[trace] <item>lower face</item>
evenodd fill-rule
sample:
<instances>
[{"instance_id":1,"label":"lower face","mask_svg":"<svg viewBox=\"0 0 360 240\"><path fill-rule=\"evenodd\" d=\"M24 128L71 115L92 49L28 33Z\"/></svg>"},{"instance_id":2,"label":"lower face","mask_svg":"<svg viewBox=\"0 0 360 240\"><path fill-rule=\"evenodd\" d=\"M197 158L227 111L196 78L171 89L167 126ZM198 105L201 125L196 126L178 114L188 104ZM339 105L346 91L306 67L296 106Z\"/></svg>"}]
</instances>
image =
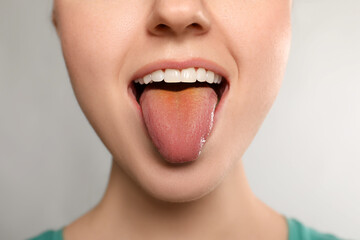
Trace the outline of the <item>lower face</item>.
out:
<instances>
[{"instance_id":1,"label":"lower face","mask_svg":"<svg viewBox=\"0 0 360 240\"><path fill-rule=\"evenodd\" d=\"M206 195L218 186L237 161L239 161L254 137L272 105L279 90L287 59L291 33L290 18L291 0L283 0L251 1L247 0L175 1L141 0L127 1L123 0L113 1L90 0L86 2L79 0L55 0L54 4L58 31L66 64L77 100L90 123L113 156L114 161L132 180L151 196L161 200L173 202L182 202L194 200ZM183 158L184 163L174 163L155 142L153 135L149 133L149 124L144 119L144 108L136 99L139 84L134 82L157 70L171 69L180 71L186 68L203 68L221 76L224 93L218 98L212 127L196 158L190 159ZM202 29L188 27L199 19L190 17L200 12L203 16L199 24ZM192 101L185 93L185 100L178 99L182 105ZM190 91L197 83L186 83L186 91ZM166 96L172 83L164 83ZM168 116L163 114L164 123ZM197 117L194 112L190 117Z\"/></svg>"}]
</instances>

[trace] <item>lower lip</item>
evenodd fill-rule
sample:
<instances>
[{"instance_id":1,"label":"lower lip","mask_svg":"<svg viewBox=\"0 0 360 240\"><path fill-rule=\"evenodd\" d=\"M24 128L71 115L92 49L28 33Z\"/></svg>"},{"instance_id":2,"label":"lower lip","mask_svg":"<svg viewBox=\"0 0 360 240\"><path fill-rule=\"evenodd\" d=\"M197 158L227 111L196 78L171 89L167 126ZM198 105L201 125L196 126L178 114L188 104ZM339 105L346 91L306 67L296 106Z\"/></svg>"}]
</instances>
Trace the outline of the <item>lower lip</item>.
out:
<instances>
[{"instance_id":1,"label":"lower lip","mask_svg":"<svg viewBox=\"0 0 360 240\"><path fill-rule=\"evenodd\" d=\"M223 92L220 100L216 107L214 114L214 117L213 128L210 133L210 135L208 138L211 136L211 132L215 130L214 129L218 120L219 116L218 116L222 110L224 103L225 105L225 100L227 97L229 89L229 82L227 82L225 88ZM132 82L129 86L128 89L128 93L132 102L137 110L137 113L143 124L145 125L145 123L144 121L141 107L137 101L135 95L135 88ZM190 161L186 161L180 163L182 164L195 161L197 160L194 160Z\"/></svg>"}]
</instances>

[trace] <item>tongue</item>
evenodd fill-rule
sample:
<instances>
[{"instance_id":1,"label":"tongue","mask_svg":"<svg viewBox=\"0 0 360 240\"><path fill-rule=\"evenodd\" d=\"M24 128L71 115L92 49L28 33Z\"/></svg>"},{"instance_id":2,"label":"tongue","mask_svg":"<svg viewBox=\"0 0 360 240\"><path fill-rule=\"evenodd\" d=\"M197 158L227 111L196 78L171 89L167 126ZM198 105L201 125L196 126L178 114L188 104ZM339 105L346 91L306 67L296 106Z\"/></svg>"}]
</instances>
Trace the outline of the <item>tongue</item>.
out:
<instances>
[{"instance_id":1,"label":"tongue","mask_svg":"<svg viewBox=\"0 0 360 240\"><path fill-rule=\"evenodd\" d=\"M194 84L189 87L183 87L187 84L165 84L159 85L151 84L145 88L140 100L143 116L149 134L154 144L165 160L171 163L179 163L193 161L197 159L206 140L213 126L213 119L215 107L218 99L214 90L206 85Z\"/></svg>"}]
</instances>

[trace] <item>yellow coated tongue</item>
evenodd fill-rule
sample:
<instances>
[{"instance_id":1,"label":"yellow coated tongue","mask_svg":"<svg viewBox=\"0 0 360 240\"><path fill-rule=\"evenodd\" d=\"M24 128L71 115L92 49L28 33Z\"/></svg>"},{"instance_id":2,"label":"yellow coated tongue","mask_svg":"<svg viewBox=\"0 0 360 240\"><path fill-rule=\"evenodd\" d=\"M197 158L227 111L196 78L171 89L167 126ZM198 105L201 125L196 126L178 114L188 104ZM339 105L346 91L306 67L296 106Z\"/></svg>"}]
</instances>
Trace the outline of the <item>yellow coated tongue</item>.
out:
<instances>
[{"instance_id":1,"label":"yellow coated tongue","mask_svg":"<svg viewBox=\"0 0 360 240\"><path fill-rule=\"evenodd\" d=\"M146 87L140 99L140 104L142 111L144 120L149 134L154 144L164 159L171 163L178 163L192 161L196 159L199 155L202 147L212 128L215 108L218 100L217 95L213 89L205 85L195 85L192 87L183 87L187 85L173 84L168 84L159 87L152 84Z\"/></svg>"}]
</instances>

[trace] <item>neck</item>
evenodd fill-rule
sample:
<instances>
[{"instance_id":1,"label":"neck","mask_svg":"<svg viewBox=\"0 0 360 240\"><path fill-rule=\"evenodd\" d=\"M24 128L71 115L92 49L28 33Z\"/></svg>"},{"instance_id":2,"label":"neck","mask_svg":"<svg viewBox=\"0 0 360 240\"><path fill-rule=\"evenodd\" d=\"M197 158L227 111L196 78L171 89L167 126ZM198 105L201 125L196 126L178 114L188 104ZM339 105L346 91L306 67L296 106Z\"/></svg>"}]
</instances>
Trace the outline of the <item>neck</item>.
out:
<instances>
[{"instance_id":1,"label":"neck","mask_svg":"<svg viewBox=\"0 0 360 240\"><path fill-rule=\"evenodd\" d=\"M106 192L102 200L89 214L84 216L93 229L98 233L102 232L103 239L123 239L153 239L171 239L175 236L180 239L254 239L255 235L262 239L268 239L269 235L273 234L275 239L285 239L287 229L283 217L276 213L255 197L248 185L241 160L237 164L218 187L207 195L195 201L184 203L171 203L158 200L150 196L131 180L113 160L110 178ZM259 229L262 229L263 237L259 235ZM270 225L277 223L276 227Z\"/></svg>"}]
</instances>

